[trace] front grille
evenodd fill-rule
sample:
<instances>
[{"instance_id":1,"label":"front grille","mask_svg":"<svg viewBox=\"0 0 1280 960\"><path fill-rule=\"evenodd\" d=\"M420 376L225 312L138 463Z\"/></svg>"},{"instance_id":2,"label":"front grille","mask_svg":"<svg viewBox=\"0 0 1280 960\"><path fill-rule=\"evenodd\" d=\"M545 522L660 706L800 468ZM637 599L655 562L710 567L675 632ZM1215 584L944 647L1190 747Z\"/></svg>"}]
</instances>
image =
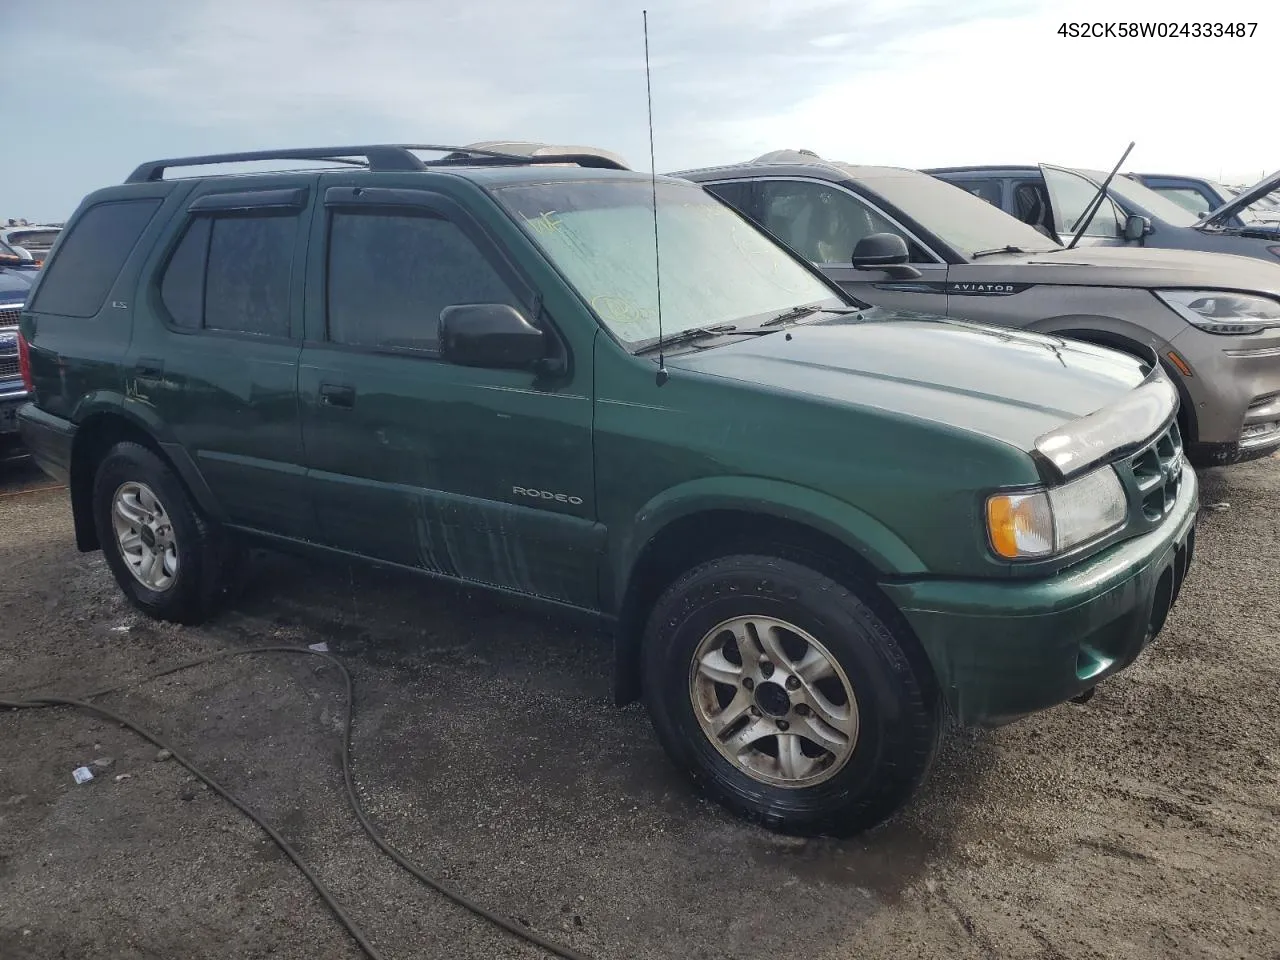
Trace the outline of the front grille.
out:
<instances>
[{"instance_id":1,"label":"front grille","mask_svg":"<svg viewBox=\"0 0 1280 960\"><path fill-rule=\"evenodd\" d=\"M20 376L20 366L18 356L8 356L6 357L0 357L0 380Z\"/></svg>"},{"instance_id":2,"label":"front grille","mask_svg":"<svg viewBox=\"0 0 1280 960\"><path fill-rule=\"evenodd\" d=\"M1160 521L1172 510L1181 487L1183 470L1183 447L1179 429L1175 423L1143 450L1131 458L1128 463L1143 514L1148 522L1155 523Z\"/></svg>"},{"instance_id":3,"label":"front grille","mask_svg":"<svg viewBox=\"0 0 1280 960\"><path fill-rule=\"evenodd\" d=\"M22 305L7 305L5 306L0 306L0 327L18 326L22 309Z\"/></svg>"}]
</instances>

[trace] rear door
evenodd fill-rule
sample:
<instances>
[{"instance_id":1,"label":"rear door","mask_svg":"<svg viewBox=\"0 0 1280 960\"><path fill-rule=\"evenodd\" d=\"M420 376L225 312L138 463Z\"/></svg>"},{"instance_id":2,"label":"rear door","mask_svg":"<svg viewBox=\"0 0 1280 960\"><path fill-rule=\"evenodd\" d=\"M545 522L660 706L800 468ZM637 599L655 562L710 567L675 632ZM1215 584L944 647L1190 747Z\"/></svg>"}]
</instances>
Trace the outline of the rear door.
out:
<instances>
[{"instance_id":1,"label":"rear door","mask_svg":"<svg viewBox=\"0 0 1280 960\"><path fill-rule=\"evenodd\" d=\"M549 378L529 370L465 368L440 361L438 346L439 316L445 306L472 303L508 303L540 326L550 328L536 292L479 222L452 199L422 187L422 176L382 177L371 187L367 176L334 174L324 176L324 205L316 214L308 273L307 338L299 374L308 462L323 542L336 549L589 608L598 605L597 562L603 547L603 530L595 522L590 356L577 358L566 375Z\"/></svg>"},{"instance_id":2,"label":"rear door","mask_svg":"<svg viewBox=\"0 0 1280 960\"><path fill-rule=\"evenodd\" d=\"M765 178L758 181L760 224L805 258L852 295L871 304L945 315L947 264L923 242L871 201L835 183L797 178ZM855 268L851 258L858 241L874 233L892 233L902 237L907 246L910 264L922 274L918 279L896 280L883 270Z\"/></svg>"},{"instance_id":3,"label":"rear door","mask_svg":"<svg viewBox=\"0 0 1280 960\"><path fill-rule=\"evenodd\" d=\"M165 429L193 463L229 524L298 539L311 539L315 532L314 514L307 496L297 393L297 373L302 331L301 300L308 204L315 191L316 175L272 176L269 186L254 178L211 178L197 184L183 200L184 207L155 246L136 296L134 336L124 361L127 403Z\"/></svg>"}]
</instances>

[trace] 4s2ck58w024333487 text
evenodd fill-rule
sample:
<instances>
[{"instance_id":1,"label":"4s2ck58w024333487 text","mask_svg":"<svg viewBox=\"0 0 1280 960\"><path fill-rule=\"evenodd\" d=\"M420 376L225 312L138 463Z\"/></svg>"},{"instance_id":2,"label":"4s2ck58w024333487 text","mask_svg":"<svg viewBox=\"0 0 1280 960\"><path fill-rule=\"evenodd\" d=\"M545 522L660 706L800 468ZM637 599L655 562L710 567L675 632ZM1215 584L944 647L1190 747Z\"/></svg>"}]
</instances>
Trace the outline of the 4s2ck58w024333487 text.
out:
<instances>
[{"instance_id":1,"label":"4s2ck58w024333487 text","mask_svg":"<svg viewBox=\"0 0 1280 960\"><path fill-rule=\"evenodd\" d=\"M1255 36L1259 23L1255 22L1156 22L1063 22L1057 31L1060 36L1071 38L1184 38L1197 39L1220 38L1246 38Z\"/></svg>"}]
</instances>

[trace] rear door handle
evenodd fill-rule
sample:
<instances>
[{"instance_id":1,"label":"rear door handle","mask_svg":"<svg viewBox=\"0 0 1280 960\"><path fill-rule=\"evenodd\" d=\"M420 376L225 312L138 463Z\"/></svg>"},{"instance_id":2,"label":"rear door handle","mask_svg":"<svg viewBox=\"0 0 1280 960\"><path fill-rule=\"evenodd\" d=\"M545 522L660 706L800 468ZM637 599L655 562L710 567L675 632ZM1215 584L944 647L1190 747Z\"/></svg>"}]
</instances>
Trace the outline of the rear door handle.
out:
<instances>
[{"instance_id":1,"label":"rear door handle","mask_svg":"<svg viewBox=\"0 0 1280 960\"><path fill-rule=\"evenodd\" d=\"M162 376L164 367L164 361L160 358L143 357L138 359L135 364L134 371L137 377L154 379Z\"/></svg>"},{"instance_id":2,"label":"rear door handle","mask_svg":"<svg viewBox=\"0 0 1280 960\"><path fill-rule=\"evenodd\" d=\"M322 403L329 406L349 409L354 407L356 393L354 388L348 385L322 383L319 390Z\"/></svg>"}]
</instances>

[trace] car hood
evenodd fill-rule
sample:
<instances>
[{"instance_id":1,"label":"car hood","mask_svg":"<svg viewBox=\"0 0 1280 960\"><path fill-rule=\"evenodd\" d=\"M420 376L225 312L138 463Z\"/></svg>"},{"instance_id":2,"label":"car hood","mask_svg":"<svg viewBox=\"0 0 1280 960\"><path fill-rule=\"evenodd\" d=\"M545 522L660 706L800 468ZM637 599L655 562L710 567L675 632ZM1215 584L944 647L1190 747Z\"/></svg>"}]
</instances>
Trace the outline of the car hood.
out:
<instances>
[{"instance_id":1,"label":"car hood","mask_svg":"<svg viewBox=\"0 0 1280 960\"><path fill-rule=\"evenodd\" d=\"M1045 252L996 256L953 266L947 275L950 282L997 282L1126 287L1154 289L1171 287L1229 289L1280 293L1280 263L1273 264L1259 258L1198 251L1138 247L1078 246L1073 249L1062 248Z\"/></svg>"},{"instance_id":2,"label":"car hood","mask_svg":"<svg viewBox=\"0 0 1280 960\"><path fill-rule=\"evenodd\" d=\"M11 303L24 301L32 283L26 274L18 271L0 268L0 303Z\"/></svg>"},{"instance_id":3,"label":"car hood","mask_svg":"<svg viewBox=\"0 0 1280 960\"><path fill-rule=\"evenodd\" d=\"M1230 201L1205 214L1198 226L1206 227L1217 226L1224 226L1231 217L1236 216L1248 206L1280 187L1280 171L1277 172L1244 190Z\"/></svg>"},{"instance_id":4,"label":"car hood","mask_svg":"<svg viewBox=\"0 0 1280 960\"><path fill-rule=\"evenodd\" d=\"M732 379L815 398L912 417L991 437L1030 453L1041 435L1117 402L1144 381L1145 369L1137 359L1084 343L902 311L872 308L855 315L794 326L785 333L751 337L714 348L668 357L667 366Z\"/></svg>"}]
</instances>

